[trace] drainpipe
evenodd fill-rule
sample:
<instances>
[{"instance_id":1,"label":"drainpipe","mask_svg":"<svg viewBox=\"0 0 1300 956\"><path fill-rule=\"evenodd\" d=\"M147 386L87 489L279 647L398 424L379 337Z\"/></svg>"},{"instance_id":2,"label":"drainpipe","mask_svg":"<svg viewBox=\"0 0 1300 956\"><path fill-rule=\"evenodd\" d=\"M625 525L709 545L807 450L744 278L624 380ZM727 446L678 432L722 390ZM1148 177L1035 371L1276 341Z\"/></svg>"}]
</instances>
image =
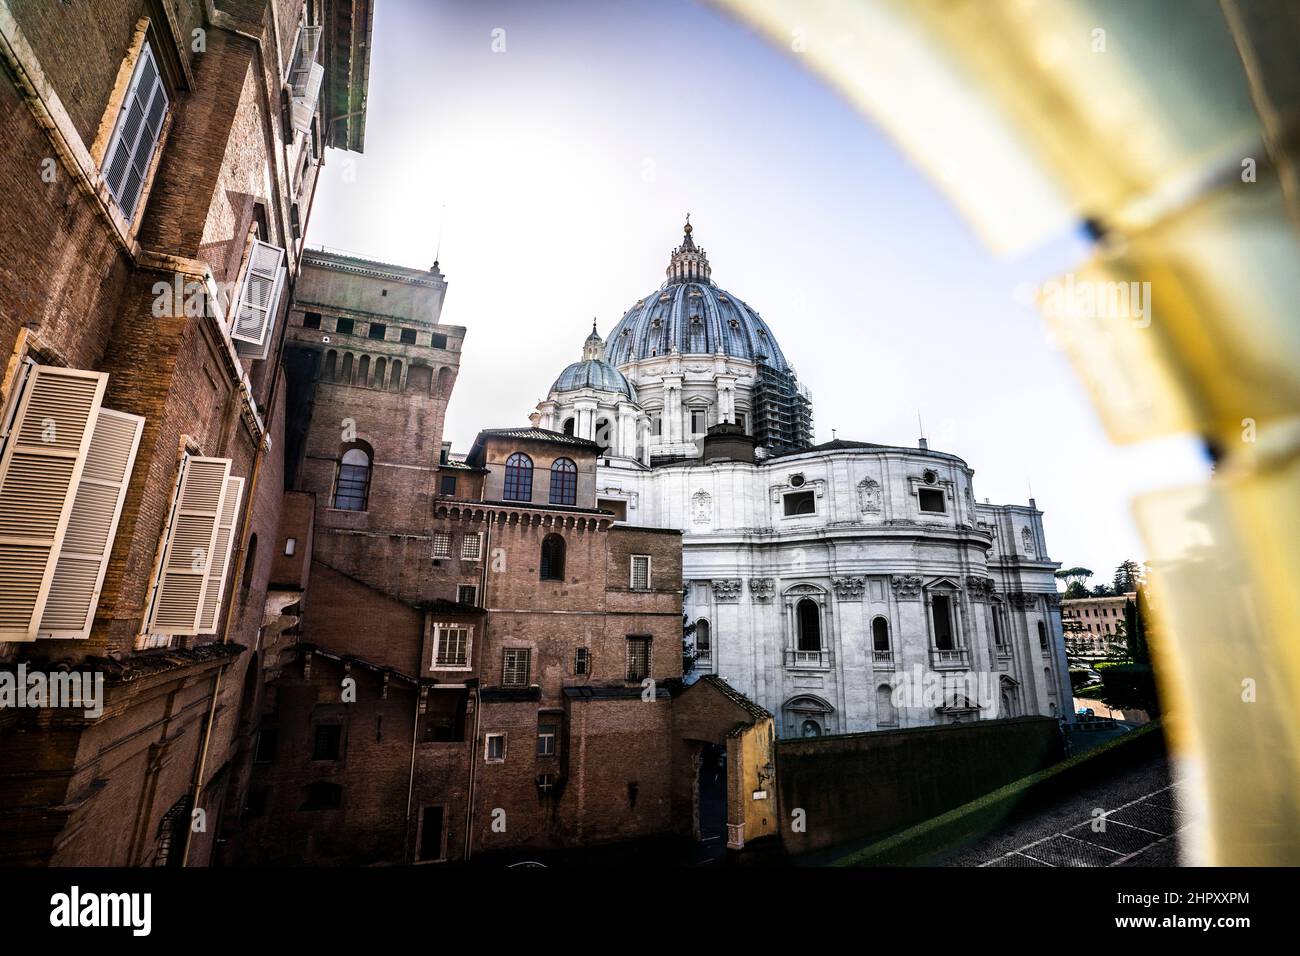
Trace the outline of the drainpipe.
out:
<instances>
[{"instance_id":1,"label":"drainpipe","mask_svg":"<svg viewBox=\"0 0 1300 956\"><path fill-rule=\"evenodd\" d=\"M422 689L417 676L413 717L413 726L410 765L408 780L408 796L405 816L403 858L404 863L410 862L410 837L414 782L414 773L417 750L421 695Z\"/></svg>"},{"instance_id":2,"label":"drainpipe","mask_svg":"<svg viewBox=\"0 0 1300 956\"><path fill-rule=\"evenodd\" d=\"M477 750L481 720L482 700L480 695L476 703L468 773L468 791L464 856L465 863L472 858L473 814L476 780ZM483 566L481 571L480 602L484 611L482 627L479 637L480 659L482 661L482 649L485 645L488 627L487 598L488 569L491 556L491 543L496 514L495 510L488 510L483 553ZM477 689L481 690L481 680Z\"/></svg>"}]
</instances>

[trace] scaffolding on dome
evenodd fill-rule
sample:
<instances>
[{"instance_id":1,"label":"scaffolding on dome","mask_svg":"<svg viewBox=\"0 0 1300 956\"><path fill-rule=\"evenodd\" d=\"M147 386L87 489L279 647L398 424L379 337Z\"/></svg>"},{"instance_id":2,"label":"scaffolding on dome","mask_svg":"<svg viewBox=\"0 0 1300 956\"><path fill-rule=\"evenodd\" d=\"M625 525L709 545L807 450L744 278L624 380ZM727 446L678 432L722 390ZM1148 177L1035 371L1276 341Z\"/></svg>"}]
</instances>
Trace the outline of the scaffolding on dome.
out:
<instances>
[{"instance_id":1,"label":"scaffolding on dome","mask_svg":"<svg viewBox=\"0 0 1300 956\"><path fill-rule=\"evenodd\" d=\"M758 446L765 449L771 455L800 450L813 444L813 423L811 398L807 388L799 383L793 372L784 372L771 367L759 355L755 386L752 399L753 433Z\"/></svg>"}]
</instances>

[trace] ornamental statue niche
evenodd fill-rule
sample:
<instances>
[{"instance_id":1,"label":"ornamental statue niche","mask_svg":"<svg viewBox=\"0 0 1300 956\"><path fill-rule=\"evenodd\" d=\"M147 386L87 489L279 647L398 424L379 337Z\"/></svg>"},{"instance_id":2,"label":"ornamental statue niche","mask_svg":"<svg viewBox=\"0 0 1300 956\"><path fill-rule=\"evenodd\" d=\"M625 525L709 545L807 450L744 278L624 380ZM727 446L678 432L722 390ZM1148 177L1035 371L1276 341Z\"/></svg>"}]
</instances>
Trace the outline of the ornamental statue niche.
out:
<instances>
[{"instance_id":1,"label":"ornamental statue niche","mask_svg":"<svg viewBox=\"0 0 1300 956\"><path fill-rule=\"evenodd\" d=\"M881 509L881 485L872 478L864 478L857 486L859 508L862 513L879 513Z\"/></svg>"},{"instance_id":2,"label":"ornamental statue niche","mask_svg":"<svg viewBox=\"0 0 1300 956\"><path fill-rule=\"evenodd\" d=\"M1024 552L1028 556L1034 556L1036 552L1033 536L1031 531L1028 527L1024 527L1021 532Z\"/></svg>"},{"instance_id":3,"label":"ornamental statue niche","mask_svg":"<svg viewBox=\"0 0 1300 956\"><path fill-rule=\"evenodd\" d=\"M704 525L711 523L711 496L705 491L700 489L692 497L692 523L698 525Z\"/></svg>"}]
</instances>

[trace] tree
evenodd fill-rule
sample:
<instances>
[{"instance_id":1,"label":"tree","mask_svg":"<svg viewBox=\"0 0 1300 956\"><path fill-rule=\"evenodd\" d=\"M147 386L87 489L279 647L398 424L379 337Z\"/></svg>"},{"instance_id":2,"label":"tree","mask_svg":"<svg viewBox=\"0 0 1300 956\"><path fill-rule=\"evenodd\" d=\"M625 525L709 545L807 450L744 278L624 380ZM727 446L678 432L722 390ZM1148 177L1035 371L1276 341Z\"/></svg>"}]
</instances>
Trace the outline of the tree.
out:
<instances>
[{"instance_id":1,"label":"tree","mask_svg":"<svg viewBox=\"0 0 1300 956\"><path fill-rule=\"evenodd\" d=\"M1130 559L1122 562L1116 569L1113 579L1113 590L1116 595L1121 595L1135 591L1140 584L1141 572L1140 567L1136 561Z\"/></svg>"},{"instance_id":2,"label":"tree","mask_svg":"<svg viewBox=\"0 0 1300 956\"><path fill-rule=\"evenodd\" d=\"M682 654L682 677L684 678L693 670L698 656L693 638L696 630L696 623L688 623L687 615L683 615Z\"/></svg>"},{"instance_id":3,"label":"tree","mask_svg":"<svg viewBox=\"0 0 1300 956\"><path fill-rule=\"evenodd\" d=\"M1136 593L1136 601L1126 600L1124 609L1125 629L1129 659L1135 663L1150 664L1150 656L1146 633L1146 604L1144 588L1139 586Z\"/></svg>"},{"instance_id":4,"label":"tree","mask_svg":"<svg viewBox=\"0 0 1300 956\"><path fill-rule=\"evenodd\" d=\"M1105 584L1100 584L1093 587L1090 593L1090 596L1095 597L1103 597L1114 596L1110 587Z\"/></svg>"},{"instance_id":5,"label":"tree","mask_svg":"<svg viewBox=\"0 0 1300 956\"><path fill-rule=\"evenodd\" d=\"M1060 580L1064 580L1069 584L1076 582L1082 583L1094 575L1093 570L1078 566L1072 568L1056 570L1055 577Z\"/></svg>"},{"instance_id":6,"label":"tree","mask_svg":"<svg viewBox=\"0 0 1300 956\"><path fill-rule=\"evenodd\" d=\"M1067 588L1064 597L1071 600L1085 598L1089 597L1089 593L1085 585L1079 581L1071 581Z\"/></svg>"}]
</instances>

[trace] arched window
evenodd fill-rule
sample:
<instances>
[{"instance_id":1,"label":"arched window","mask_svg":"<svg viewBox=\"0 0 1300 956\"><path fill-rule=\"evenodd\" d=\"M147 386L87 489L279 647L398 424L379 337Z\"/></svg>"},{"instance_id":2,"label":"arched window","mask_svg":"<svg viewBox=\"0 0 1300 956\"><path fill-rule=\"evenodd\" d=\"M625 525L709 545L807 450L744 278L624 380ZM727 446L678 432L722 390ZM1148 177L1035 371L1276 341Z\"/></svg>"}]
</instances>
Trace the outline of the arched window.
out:
<instances>
[{"instance_id":1,"label":"arched window","mask_svg":"<svg viewBox=\"0 0 1300 956\"><path fill-rule=\"evenodd\" d=\"M369 385L370 365L370 356L364 354L358 363L357 384L364 387Z\"/></svg>"},{"instance_id":2,"label":"arched window","mask_svg":"<svg viewBox=\"0 0 1300 956\"><path fill-rule=\"evenodd\" d=\"M321 377L322 381L331 382L335 379L337 372L337 352L334 350L329 350L326 354L323 371Z\"/></svg>"},{"instance_id":3,"label":"arched window","mask_svg":"<svg viewBox=\"0 0 1300 956\"><path fill-rule=\"evenodd\" d=\"M601 418L596 423L594 439L600 447L599 454L603 456L607 455L612 445L612 425L609 419L605 418Z\"/></svg>"},{"instance_id":4,"label":"arched window","mask_svg":"<svg viewBox=\"0 0 1300 956\"><path fill-rule=\"evenodd\" d=\"M387 360L384 356L376 359L374 370L374 387L382 389L386 388L386 382Z\"/></svg>"},{"instance_id":5,"label":"arched window","mask_svg":"<svg viewBox=\"0 0 1300 956\"><path fill-rule=\"evenodd\" d=\"M703 661L710 661L712 649L711 628L708 619L701 619L696 622L695 639L695 646L697 659Z\"/></svg>"},{"instance_id":6,"label":"arched window","mask_svg":"<svg viewBox=\"0 0 1300 956\"><path fill-rule=\"evenodd\" d=\"M1037 629L1040 648L1047 651L1048 645L1048 641L1047 634L1044 623L1041 621L1037 621Z\"/></svg>"},{"instance_id":7,"label":"arched window","mask_svg":"<svg viewBox=\"0 0 1300 956\"><path fill-rule=\"evenodd\" d=\"M888 652L890 649L888 624L885 618L881 617L877 617L872 621L873 650L877 652Z\"/></svg>"},{"instance_id":8,"label":"arched window","mask_svg":"<svg viewBox=\"0 0 1300 956\"><path fill-rule=\"evenodd\" d=\"M809 718L802 722L799 734L803 737L818 737L822 735L822 729L819 723L815 719Z\"/></svg>"},{"instance_id":9,"label":"arched window","mask_svg":"<svg viewBox=\"0 0 1300 956\"><path fill-rule=\"evenodd\" d=\"M533 464L531 459L523 453L514 453L507 460L505 473L504 496L505 500L518 501L532 501L532 480Z\"/></svg>"},{"instance_id":10,"label":"arched window","mask_svg":"<svg viewBox=\"0 0 1300 956\"><path fill-rule=\"evenodd\" d=\"M350 353L345 353L342 361L341 372L339 378L340 381L346 384L351 384L352 380L353 364L353 355Z\"/></svg>"},{"instance_id":11,"label":"arched window","mask_svg":"<svg viewBox=\"0 0 1300 956\"><path fill-rule=\"evenodd\" d=\"M359 445L352 445L345 450L340 459L336 482L333 508L341 510L362 511L367 509L371 472L371 457L367 449Z\"/></svg>"},{"instance_id":12,"label":"arched window","mask_svg":"<svg viewBox=\"0 0 1300 956\"><path fill-rule=\"evenodd\" d=\"M402 364L399 360L394 360L391 365L389 384L390 389L395 391L400 390L401 384L401 372Z\"/></svg>"},{"instance_id":13,"label":"arched window","mask_svg":"<svg viewBox=\"0 0 1300 956\"><path fill-rule=\"evenodd\" d=\"M452 373L450 367L444 367L439 370L437 378L437 396L446 397L450 396L451 387Z\"/></svg>"},{"instance_id":14,"label":"arched window","mask_svg":"<svg viewBox=\"0 0 1300 956\"><path fill-rule=\"evenodd\" d=\"M568 458L558 458L551 466L551 478L549 499L551 504L567 505L572 506L576 504L576 464Z\"/></svg>"},{"instance_id":15,"label":"arched window","mask_svg":"<svg viewBox=\"0 0 1300 956\"><path fill-rule=\"evenodd\" d=\"M574 435L575 425L575 419L569 418L564 421L562 426L562 430L565 435L572 436Z\"/></svg>"},{"instance_id":16,"label":"arched window","mask_svg":"<svg viewBox=\"0 0 1300 956\"><path fill-rule=\"evenodd\" d=\"M563 581L565 573L565 557L566 547L564 538L558 534L547 534L541 544L540 575L541 580L550 580Z\"/></svg>"},{"instance_id":17,"label":"arched window","mask_svg":"<svg viewBox=\"0 0 1300 956\"><path fill-rule=\"evenodd\" d=\"M879 685L876 691L877 715L877 724L882 727L893 727L898 725L897 712L892 699L892 688L888 685Z\"/></svg>"},{"instance_id":18,"label":"arched window","mask_svg":"<svg viewBox=\"0 0 1300 956\"><path fill-rule=\"evenodd\" d=\"M804 598L798 602L796 608L798 627L798 651L821 651L820 616L820 608L815 600Z\"/></svg>"}]
</instances>

